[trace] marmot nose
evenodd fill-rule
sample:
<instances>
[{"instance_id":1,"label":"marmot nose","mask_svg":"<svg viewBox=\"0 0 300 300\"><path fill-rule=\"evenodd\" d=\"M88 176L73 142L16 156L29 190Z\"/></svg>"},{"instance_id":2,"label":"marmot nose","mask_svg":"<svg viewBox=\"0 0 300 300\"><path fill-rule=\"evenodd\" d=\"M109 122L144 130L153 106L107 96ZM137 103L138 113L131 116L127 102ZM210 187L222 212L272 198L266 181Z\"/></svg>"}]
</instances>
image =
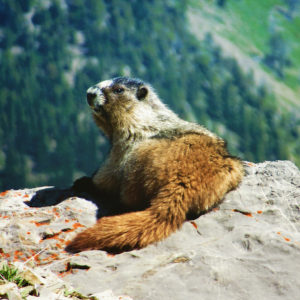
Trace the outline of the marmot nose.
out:
<instances>
[{"instance_id":1,"label":"marmot nose","mask_svg":"<svg viewBox=\"0 0 300 300\"><path fill-rule=\"evenodd\" d=\"M96 98L97 94L92 92L88 92L87 95L87 101L90 107L91 105L92 107L94 99Z\"/></svg>"}]
</instances>

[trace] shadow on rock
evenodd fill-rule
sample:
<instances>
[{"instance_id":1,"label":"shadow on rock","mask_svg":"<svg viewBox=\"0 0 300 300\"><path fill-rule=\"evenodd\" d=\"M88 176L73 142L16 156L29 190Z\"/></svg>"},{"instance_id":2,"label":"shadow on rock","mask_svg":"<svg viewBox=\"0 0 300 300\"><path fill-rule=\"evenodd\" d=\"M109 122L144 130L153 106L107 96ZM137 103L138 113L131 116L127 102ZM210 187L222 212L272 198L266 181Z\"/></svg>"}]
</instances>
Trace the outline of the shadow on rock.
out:
<instances>
[{"instance_id":1,"label":"shadow on rock","mask_svg":"<svg viewBox=\"0 0 300 300\"><path fill-rule=\"evenodd\" d=\"M109 214L108 209L104 208L102 204L92 196L87 193L79 193L70 188L65 189L61 189L53 187L48 187L50 188L45 188L37 191L30 201L25 202L27 206L34 207L40 207L53 206L73 197L83 198L84 199L93 202L98 207L97 214L97 218L99 218Z\"/></svg>"}]
</instances>

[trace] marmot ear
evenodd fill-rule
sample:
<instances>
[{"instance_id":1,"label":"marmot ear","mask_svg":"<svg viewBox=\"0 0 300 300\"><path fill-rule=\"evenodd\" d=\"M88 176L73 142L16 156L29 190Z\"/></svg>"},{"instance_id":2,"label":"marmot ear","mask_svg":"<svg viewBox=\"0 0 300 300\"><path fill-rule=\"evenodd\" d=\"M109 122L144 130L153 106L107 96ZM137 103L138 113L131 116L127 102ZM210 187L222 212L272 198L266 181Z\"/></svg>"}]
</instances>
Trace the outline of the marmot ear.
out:
<instances>
[{"instance_id":1,"label":"marmot ear","mask_svg":"<svg viewBox=\"0 0 300 300\"><path fill-rule=\"evenodd\" d=\"M138 100L142 100L143 99L147 96L148 92L148 89L144 86L142 86L138 88L137 92L137 96Z\"/></svg>"}]
</instances>

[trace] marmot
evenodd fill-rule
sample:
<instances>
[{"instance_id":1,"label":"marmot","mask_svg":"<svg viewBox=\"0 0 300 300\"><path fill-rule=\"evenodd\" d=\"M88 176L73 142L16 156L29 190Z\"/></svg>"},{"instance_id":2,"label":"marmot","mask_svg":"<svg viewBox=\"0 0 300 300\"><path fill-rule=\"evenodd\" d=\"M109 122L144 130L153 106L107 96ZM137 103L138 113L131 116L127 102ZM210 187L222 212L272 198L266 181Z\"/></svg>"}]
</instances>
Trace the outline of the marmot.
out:
<instances>
[{"instance_id":1,"label":"marmot","mask_svg":"<svg viewBox=\"0 0 300 300\"><path fill-rule=\"evenodd\" d=\"M200 125L188 122L181 119L163 104L151 86L138 79L119 77L109 80L103 81L87 89L87 101L90 107L97 126L101 129L111 142L111 148L109 156L101 168L91 178L85 177L74 182L73 189L78 190L85 190L97 194L100 200L111 202L112 206L123 207L126 211L120 214L100 218L96 224L76 236L65 249L72 253L85 250L100 249L115 253L144 247L151 243L162 240L181 227L184 221L191 215L198 216L218 204L227 192L237 187L243 176L243 169L242 162L228 153L224 140L218 137Z\"/></svg>"}]
</instances>

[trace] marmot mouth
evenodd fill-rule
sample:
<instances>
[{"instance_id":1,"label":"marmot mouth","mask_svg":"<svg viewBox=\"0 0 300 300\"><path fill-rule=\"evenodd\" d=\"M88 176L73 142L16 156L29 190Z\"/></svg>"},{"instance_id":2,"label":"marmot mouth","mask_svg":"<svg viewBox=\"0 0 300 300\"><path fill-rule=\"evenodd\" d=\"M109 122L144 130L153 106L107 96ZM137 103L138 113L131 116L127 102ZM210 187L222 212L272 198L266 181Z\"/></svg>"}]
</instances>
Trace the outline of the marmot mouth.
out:
<instances>
[{"instance_id":1,"label":"marmot mouth","mask_svg":"<svg viewBox=\"0 0 300 300\"><path fill-rule=\"evenodd\" d=\"M105 119L107 121L109 118L109 116L107 112L104 108L103 105L97 105L93 107L91 107L91 108L95 117L98 118Z\"/></svg>"},{"instance_id":2,"label":"marmot mouth","mask_svg":"<svg viewBox=\"0 0 300 300\"><path fill-rule=\"evenodd\" d=\"M92 101L88 102L89 105L92 110L96 113L102 113L104 110L104 106L107 101L106 102L106 98L101 95L100 96L99 98L98 94Z\"/></svg>"},{"instance_id":3,"label":"marmot mouth","mask_svg":"<svg viewBox=\"0 0 300 300\"><path fill-rule=\"evenodd\" d=\"M102 105L97 105L93 107L92 108L92 109L94 112L100 114L98 113L103 114L105 111Z\"/></svg>"}]
</instances>

